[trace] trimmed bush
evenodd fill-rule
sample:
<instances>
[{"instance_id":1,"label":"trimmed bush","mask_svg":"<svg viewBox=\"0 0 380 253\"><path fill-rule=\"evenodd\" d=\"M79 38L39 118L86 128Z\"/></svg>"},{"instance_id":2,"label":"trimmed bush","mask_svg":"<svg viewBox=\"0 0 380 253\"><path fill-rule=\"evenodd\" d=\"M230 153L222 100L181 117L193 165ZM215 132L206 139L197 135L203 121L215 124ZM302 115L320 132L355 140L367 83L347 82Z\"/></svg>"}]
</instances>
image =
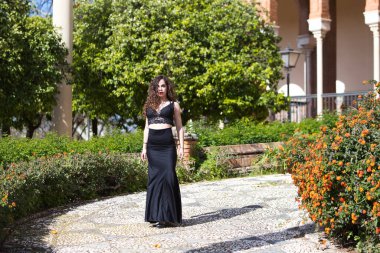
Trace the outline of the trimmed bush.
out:
<instances>
[{"instance_id":1,"label":"trimmed bush","mask_svg":"<svg viewBox=\"0 0 380 253\"><path fill-rule=\"evenodd\" d=\"M134 157L129 154L105 153L101 152L97 153L71 154L64 155L60 154L47 158L40 158L27 162L22 162L15 164L11 164L8 169L0 169L0 194L1 198L0 205L0 238L1 236L1 230L16 219L26 216L38 211L81 200L86 200L95 198L99 196L107 196L120 193L141 191L145 189L147 180L147 164L141 162L139 158Z\"/></svg>"},{"instance_id":2,"label":"trimmed bush","mask_svg":"<svg viewBox=\"0 0 380 253\"><path fill-rule=\"evenodd\" d=\"M375 93L369 93L358 103L358 109L352 109L346 114L341 116L333 129L323 125L321 133L313 135L297 134L288 141L280 153L280 157L286 161L294 182L298 189L298 199L300 203L300 207L307 210L311 219L324 229L326 234L344 241L356 241L358 251L363 252L379 252L380 242L380 102Z\"/></svg>"},{"instance_id":3,"label":"trimmed bush","mask_svg":"<svg viewBox=\"0 0 380 253\"><path fill-rule=\"evenodd\" d=\"M140 129L135 132L126 134L115 134L103 137L95 137L88 141L80 140L82 141L73 140L67 137L59 136L55 134L49 134L43 139L31 139L23 138L5 137L0 140L0 165L7 167L10 163L14 163L22 161L30 161L40 157L49 157L57 154L68 153L66 154L91 152L95 153L99 152L114 152L127 153L140 152L142 147L143 133Z\"/></svg>"},{"instance_id":4,"label":"trimmed bush","mask_svg":"<svg viewBox=\"0 0 380 253\"><path fill-rule=\"evenodd\" d=\"M289 139L293 135L296 130L303 133L312 133L319 132L322 125L334 125L338 117L334 114L327 114L321 120L309 119L304 119L301 123L289 122L284 123L276 121L274 122L270 122L260 123L242 120L229 124L223 129L219 129L217 125L213 125L204 121L197 121L193 123L193 127L199 138L199 146L203 147L242 144L263 143L285 141Z\"/></svg>"}]
</instances>

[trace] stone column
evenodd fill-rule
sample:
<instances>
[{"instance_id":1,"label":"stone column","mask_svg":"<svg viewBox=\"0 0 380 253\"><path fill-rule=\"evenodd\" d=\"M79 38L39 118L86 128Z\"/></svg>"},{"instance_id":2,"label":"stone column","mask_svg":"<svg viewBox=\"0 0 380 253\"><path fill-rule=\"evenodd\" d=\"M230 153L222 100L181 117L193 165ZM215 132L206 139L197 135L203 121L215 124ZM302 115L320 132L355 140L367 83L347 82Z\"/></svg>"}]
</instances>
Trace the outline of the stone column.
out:
<instances>
[{"instance_id":1,"label":"stone column","mask_svg":"<svg viewBox=\"0 0 380 253\"><path fill-rule=\"evenodd\" d=\"M301 49L302 49L304 57L304 91L306 96L310 95L311 93L312 76L311 59L311 54L313 51L315 47L315 40L312 36L308 34L303 34L305 35L299 35L297 39L297 47ZM312 100L310 99L305 99L306 107L305 116L307 117L311 117L312 115Z\"/></svg>"},{"instance_id":2,"label":"stone column","mask_svg":"<svg viewBox=\"0 0 380 253\"><path fill-rule=\"evenodd\" d=\"M373 32L373 79L377 81L380 81L380 40L379 35L380 13L380 5L379 0L367 0L364 14L365 20L365 24L367 24L372 32Z\"/></svg>"},{"instance_id":3,"label":"stone column","mask_svg":"<svg viewBox=\"0 0 380 253\"><path fill-rule=\"evenodd\" d=\"M317 115L321 116L323 112L323 102L322 98L323 90L323 39L328 31L330 30L330 25L331 21L329 13L329 5L328 0L310 0L310 13L308 21L309 27L309 31L311 31L316 39L317 45Z\"/></svg>"},{"instance_id":4,"label":"stone column","mask_svg":"<svg viewBox=\"0 0 380 253\"><path fill-rule=\"evenodd\" d=\"M72 87L66 83L65 78L61 83L57 84L59 93L56 97L57 104L53 110L53 130L60 135L72 136ZM63 42L64 42L68 50L69 54L66 61L70 64L72 63L73 25L73 0L57 0L53 2L53 25L57 28L58 33L62 35Z\"/></svg>"}]
</instances>

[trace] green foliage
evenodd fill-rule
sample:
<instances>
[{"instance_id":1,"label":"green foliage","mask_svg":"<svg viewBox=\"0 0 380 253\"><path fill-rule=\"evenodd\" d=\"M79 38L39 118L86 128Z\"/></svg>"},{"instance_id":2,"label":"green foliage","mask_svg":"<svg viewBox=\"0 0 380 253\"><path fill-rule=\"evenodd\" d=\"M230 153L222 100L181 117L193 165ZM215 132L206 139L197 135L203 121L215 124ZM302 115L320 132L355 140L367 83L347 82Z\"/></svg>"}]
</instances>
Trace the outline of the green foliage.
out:
<instances>
[{"instance_id":1,"label":"green foliage","mask_svg":"<svg viewBox=\"0 0 380 253\"><path fill-rule=\"evenodd\" d=\"M21 51L22 52L19 42L22 38L21 25L25 23L25 18L30 8L27 0L16 0L14 1L8 0L0 2L0 73L2 73L0 76L0 104L2 109L0 112L0 119L3 125L4 124L10 125L9 115L12 115L13 105L14 107L17 102L10 101L9 95L13 95L13 85L15 84L22 69L20 62ZM4 122L6 120L9 122Z\"/></svg>"},{"instance_id":2,"label":"green foliage","mask_svg":"<svg viewBox=\"0 0 380 253\"><path fill-rule=\"evenodd\" d=\"M253 160L251 166L251 170L249 174L251 176L263 175L274 174L279 174L279 173L283 174L287 172L286 165L284 161L277 159L279 155L279 149L275 147L271 147L267 149L266 149L263 154L259 155L254 159Z\"/></svg>"},{"instance_id":3,"label":"green foliage","mask_svg":"<svg viewBox=\"0 0 380 253\"><path fill-rule=\"evenodd\" d=\"M105 153L87 153L83 154L72 154L64 155L60 154L47 158L40 158L36 160L14 164L6 169L0 167L0 239L2 236L2 229L10 224L16 219L26 216L38 211L81 200L92 199L99 196L106 196L128 192L134 192L145 189L147 178L147 167L146 163L142 163L138 157L134 157L129 154Z\"/></svg>"},{"instance_id":4,"label":"green foliage","mask_svg":"<svg viewBox=\"0 0 380 253\"><path fill-rule=\"evenodd\" d=\"M178 160L177 163L176 168L176 172L178 179L180 183L187 183L194 182L198 181L203 179L201 179L196 177L196 174L198 170L199 165L197 161L199 159L197 158L190 158L190 160L188 161Z\"/></svg>"},{"instance_id":5,"label":"green foliage","mask_svg":"<svg viewBox=\"0 0 380 253\"><path fill-rule=\"evenodd\" d=\"M215 180L230 177L233 175L229 170L230 166L228 160L234 156L222 151L219 147L212 147L205 153L199 168L196 172L194 178L197 180Z\"/></svg>"},{"instance_id":6,"label":"green foliage","mask_svg":"<svg viewBox=\"0 0 380 253\"><path fill-rule=\"evenodd\" d=\"M73 65L74 73L73 96L73 110L77 112L82 112L93 118L107 119L115 114L121 115L125 115L125 107L120 111L115 101L121 100L117 103L124 103L118 96L114 94L112 88L106 85L106 80L113 77L106 77L106 73L102 70L101 66L104 56L107 40L111 32L109 22L109 18L111 14L111 6L112 0L98 0L91 3L87 0L78 0L74 7L74 32Z\"/></svg>"},{"instance_id":7,"label":"green foliage","mask_svg":"<svg viewBox=\"0 0 380 253\"><path fill-rule=\"evenodd\" d=\"M31 137L35 128L39 126L42 116L51 112L55 101L54 96L57 92L57 83L63 79L63 68L65 65L65 57L67 52L55 30L50 19L46 19L36 16L28 17L30 8L27 1L1 1L0 22L1 29L0 38L0 73L0 106L2 109L0 112L0 122L5 130L11 126L18 128L27 127L29 131L27 137Z\"/></svg>"},{"instance_id":8,"label":"green foliage","mask_svg":"<svg viewBox=\"0 0 380 253\"><path fill-rule=\"evenodd\" d=\"M376 96L379 91L380 83L376 83L377 93L368 93L359 103L358 109L352 109L340 117L333 129L323 125L322 132L314 135L299 134L290 139L281 150L280 156L287 164L295 184L298 188L299 199L301 203L301 207L309 212L311 219L324 228L326 234L344 241L356 241L359 252L378 252L380 244L380 154L380 101Z\"/></svg>"},{"instance_id":9,"label":"green foliage","mask_svg":"<svg viewBox=\"0 0 380 253\"><path fill-rule=\"evenodd\" d=\"M335 123L337 119L337 115L331 114L325 114L321 120L311 119L306 119L299 123L290 122L282 123L277 121L273 122L259 123L243 119L229 124L223 129L219 129L217 125L203 120L193 122L193 127L199 138L199 145L203 147L240 144L263 143L285 141L293 135L295 131L302 133L314 133L319 132L322 125L330 124L330 125Z\"/></svg>"},{"instance_id":10,"label":"green foliage","mask_svg":"<svg viewBox=\"0 0 380 253\"><path fill-rule=\"evenodd\" d=\"M83 153L90 152L94 153L103 152L115 152L128 153L139 152L141 151L143 135L141 130L134 133L124 134L116 134L104 137L93 138L89 141L78 141L62 136L58 136L54 134L47 135L45 139L31 139L8 137L0 139L0 165L6 167L10 164L22 161L29 161L41 157L49 157L61 153Z\"/></svg>"},{"instance_id":11,"label":"green foliage","mask_svg":"<svg viewBox=\"0 0 380 253\"><path fill-rule=\"evenodd\" d=\"M181 105L185 109L184 120L206 115L213 119L233 119L245 116L257 119L265 118L269 109L276 111L286 105L286 100L281 94L277 94L276 84L281 77L282 62L277 45L279 38L275 34L272 27L266 24L261 18L254 4L249 4L239 0L207 0L203 1L179 0L141 0L123 1L99 0L92 3L84 0L78 2L75 9L76 25L76 38L74 54L74 63L77 80L75 84L75 109L99 115L119 114L124 119L132 119L136 122L143 123L141 112L150 80L158 74L166 74L177 84L177 91Z\"/></svg>"},{"instance_id":12,"label":"green foliage","mask_svg":"<svg viewBox=\"0 0 380 253\"><path fill-rule=\"evenodd\" d=\"M55 97L57 93L57 84L61 82L64 77L63 71L67 67L65 59L68 52L61 41L60 36L56 33L50 18L42 18L37 16L27 17L24 35L22 59L23 70L19 77L20 79L16 86L18 95L16 97L17 101L17 105L14 109L17 114L12 116L14 121L13 126L20 128L24 126L33 131L39 126L43 115L50 114L56 102ZM28 137L33 137L31 132Z\"/></svg>"}]
</instances>

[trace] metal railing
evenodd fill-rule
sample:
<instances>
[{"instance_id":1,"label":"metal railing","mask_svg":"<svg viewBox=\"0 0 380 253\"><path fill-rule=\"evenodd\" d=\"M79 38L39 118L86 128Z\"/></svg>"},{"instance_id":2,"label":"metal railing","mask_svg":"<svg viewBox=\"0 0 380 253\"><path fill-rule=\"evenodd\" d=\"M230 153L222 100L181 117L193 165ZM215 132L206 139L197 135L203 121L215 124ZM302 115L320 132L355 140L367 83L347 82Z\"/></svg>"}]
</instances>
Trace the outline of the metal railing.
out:
<instances>
[{"instance_id":1,"label":"metal railing","mask_svg":"<svg viewBox=\"0 0 380 253\"><path fill-rule=\"evenodd\" d=\"M312 118L317 116L317 97L318 96L315 94L304 96L290 96L291 102L290 106L291 118L291 122L299 122L306 118ZM322 94L323 112L336 112L340 113L346 109L346 108L355 106L353 102L358 100L358 96L366 94L370 91L356 91L358 92L342 93L328 93ZM288 120L288 111L284 110L274 115L275 120L278 120L284 122Z\"/></svg>"}]
</instances>

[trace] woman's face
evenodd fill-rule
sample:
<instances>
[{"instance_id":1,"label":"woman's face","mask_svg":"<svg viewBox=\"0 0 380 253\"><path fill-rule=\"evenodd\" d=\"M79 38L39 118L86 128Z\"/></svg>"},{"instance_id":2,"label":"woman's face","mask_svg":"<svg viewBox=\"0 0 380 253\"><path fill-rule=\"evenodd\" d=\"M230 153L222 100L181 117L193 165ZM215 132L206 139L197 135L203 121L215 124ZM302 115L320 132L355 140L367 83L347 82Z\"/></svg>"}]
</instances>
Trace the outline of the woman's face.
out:
<instances>
[{"instance_id":1,"label":"woman's face","mask_svg":"<svg viewBox=\"0 0 380 253\"><path fill-rule=\"evenodd\" d=\"M167 86L164 80L165 79L161 79L158 84L158 86L157 93L160 98L166 98L167 94Z\"/></svg>"}]
</instances>

